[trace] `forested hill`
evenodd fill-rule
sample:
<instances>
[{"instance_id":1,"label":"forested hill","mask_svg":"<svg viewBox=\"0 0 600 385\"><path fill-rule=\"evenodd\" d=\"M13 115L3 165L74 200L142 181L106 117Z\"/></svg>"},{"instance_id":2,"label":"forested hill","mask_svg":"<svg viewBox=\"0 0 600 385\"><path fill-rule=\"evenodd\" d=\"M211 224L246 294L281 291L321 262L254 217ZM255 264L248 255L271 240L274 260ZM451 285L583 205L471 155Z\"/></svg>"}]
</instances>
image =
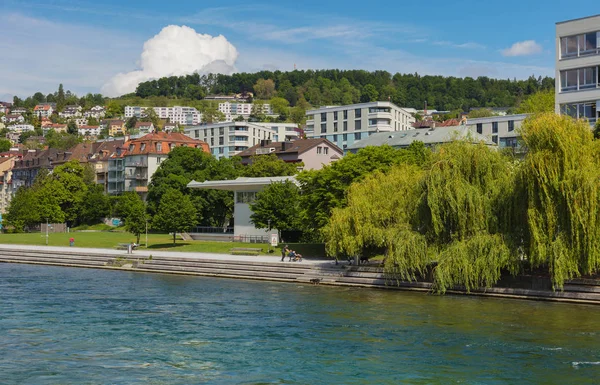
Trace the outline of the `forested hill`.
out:
<instances>
[{"instance_id":1,"label":"forested hill","mask_svg":"<svg viewBox=\"0 0 600 385\"><path fill-rule=\"evenodd\" d=\"M304 99L313 106L340 104L348 104L379 100L390 100L400 106L422 109L426 100L430 109L450 111L460 109L467 111L472 107L508 107L515 106L525 97L541 90L550 90L554 88L554 78L532 76L526 80L505 80L480 77L476 79L412 74L392 74L386 71L342 70L296 70L289 72L274 71L263 71L255 73L238 73L231 75L193 75L167 77L140 83L136 90L136 95L143 98L158 96L185 98L201 100L208 94L229 94L252 92L259 99L269 99L276 95L287 99L292 107Z\"/></svg>"}]
</instances>

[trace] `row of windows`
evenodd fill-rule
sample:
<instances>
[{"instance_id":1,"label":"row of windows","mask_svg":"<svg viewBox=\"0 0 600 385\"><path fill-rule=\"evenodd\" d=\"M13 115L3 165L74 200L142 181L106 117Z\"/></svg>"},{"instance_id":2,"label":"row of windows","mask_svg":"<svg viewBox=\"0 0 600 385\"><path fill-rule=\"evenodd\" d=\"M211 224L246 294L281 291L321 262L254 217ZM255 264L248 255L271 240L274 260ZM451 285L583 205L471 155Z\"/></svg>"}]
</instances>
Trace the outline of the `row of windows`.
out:
<instances>
[{"instance_id":1,"label":"row of windows","mask_svg":"<svg viewBox=\"0 0 600 385\"><path fill-rule=\"evenodd\" d=\"M362 110L360 109L356 109L355 108L354 113L355 118L361 118L362 116ZM321 122L326 122L327 120L327 113L325 112L321 114ZM338 111L334 111L333 114L333 121L338 120ZM343 112L342 110L343 115L343 119L348 119L348 110L344 110Z\"/></svg>"},{"instance_id":2,"label":"row of windows","mask_svg":"<svg viewBox=\"0 0 600 385\"><path fill-rule=\"evenodd\" d=\"M589 102L587 103L561 104L560 108L561 114L570 116L577 119L586 119L593 122L597 119L596 102Z\"/></svg>"},{"instance_id":3,"label":"row of windows","mask_svg":"<svg viewBox=\"0 0 600 385\"><path fill-rule=\"evenodd\" d=\"M561 71L560 74L561 88L561 92L596 88L598 83L597 75L598 75L597 67L588 67L584 68Z\"/></svg>"},{"instance_id":4,"label":"row of windows","mask_svg":"<svg viewBox=\"0 0 600 385\"><path fill-rule=\"evenodd\" d=\"M599 54L600 32L592 32L583 34L565 37L560 38L561 58L568 58L581 56L594 55Z\"/></svg>"},{"instance_id":5,"label":"row of windows","mask_svg":"<svg viewBox=\"0 0 600 385\"><path fill-rule=\"evenodd\" d=\"M362 124L361 120L356 120L354 123L355 128L353 129L357 130L361 130L362 128ZM327 127L326 123L321 123L321 133L326 133L327 131ZM334 122L333 125L333 132L338 132L338 122ZM347 131L348 129L348 122L344 120L343 125L343 131Z\"/></svg>"},{"instance_id":6,"label":"row of windows","mask_svg":"<svg viewBox=\"0 0 600 385\"><path fill-rule=\"evenodd\" d=\"M497 135L498 131L499 123L497 122L492 122L492 133ZM483 132L483 123L477 123L476 126L476 130L478 134L482 134ZM509 121L508 122L508 132L514 131L514 125L515 121L511 120Z\"/></svg>"},{"instance_id":7,"label":"row of windows","mask_svg":"<svg viewBox=\"0 0 600 385\"><path fill-rule=\"evenodd\" d=\"M329 147L324 147L318 146L317 149L317 154L329 155L328 154Z\"/></svg>"}]
</instances>

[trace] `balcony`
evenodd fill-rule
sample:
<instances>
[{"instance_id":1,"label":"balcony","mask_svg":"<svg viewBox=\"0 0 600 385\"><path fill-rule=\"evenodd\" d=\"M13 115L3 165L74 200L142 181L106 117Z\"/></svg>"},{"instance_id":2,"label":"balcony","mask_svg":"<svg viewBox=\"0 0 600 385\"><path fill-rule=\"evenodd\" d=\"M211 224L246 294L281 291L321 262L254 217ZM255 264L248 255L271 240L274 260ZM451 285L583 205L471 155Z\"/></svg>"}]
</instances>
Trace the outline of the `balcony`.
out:
<instances>
[{"instance_id":1,"label":"balcony","mask_svg":"<svg viewBox=\"0 0 600 385\"><path fill-rule=\"evenodd\" d=\"M147 174L139 173L134 173L132 174L125 174L125 179L130 180L146 180L148 179L148 175Z\"/></svg>"},{"instance_id":2,"label":"balcony","mask_svg":"<svg viewBox=\"0 0 600 385\"><path fill-rule=\"evenodd\" d=\"M133 161L127 160L125 163L125 167L140 167L147 168L148 166L147 160L146 159L144 160L137 161Z\"/></svg>"}]
</instances>

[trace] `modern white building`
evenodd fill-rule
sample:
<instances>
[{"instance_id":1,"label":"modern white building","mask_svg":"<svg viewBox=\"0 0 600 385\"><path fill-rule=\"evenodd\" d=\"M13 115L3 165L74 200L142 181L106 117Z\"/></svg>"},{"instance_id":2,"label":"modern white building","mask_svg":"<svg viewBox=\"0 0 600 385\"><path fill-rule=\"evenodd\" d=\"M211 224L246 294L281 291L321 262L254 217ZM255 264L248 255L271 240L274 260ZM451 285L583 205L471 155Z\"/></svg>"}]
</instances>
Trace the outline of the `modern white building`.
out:
<instances>
[{"instance_id":1,"label":"modern white building","mask_svg":"<svg viewBox=\"0 0 600 385\"><path fill-rule=\"evenodd\" d=\"M172 123L177 123L181 125L197 125L201 123L202 119L202 115L195 107L184 107L180 106L168 107L151 107L125 106L124 113L126 119L135 116L139 118L144 116L144 111L148 108L153 108L157 116L161 119L168 119Z\"/></svg>"},{"instance_id":2,"label":"modern white building","mask_svg":"<svg viewBox=\"0 0 600 385\"><path fill-rule=\"evenodd\" d=\"M556 23L556 44L555 107L556 113L566 114L576 118L584 118L594 125L598 117L598 105L600 101L600 80L598 76L600 64L600 15L587 17Z\"/></svg>"},{"instance_id":3,"label":"modern white building","mask_svg":"<svg viewBox=\"0 0 600 385\"><path fill-rule=\"evenodd\" d=\"M91 110L83 112L84 117L89 118L101 119L104 118L105 114L105 108L101 106L95 106L90 109Z\"/></svg>"},{"instance_id":4,"label":"modern white building","mask_svg":"<svg viewBox=\"0 0 600 385\"><path fill-rule=\"evenodd\" d=\"M528 116L528 114L520 114L514 115L497 116L481 118L467 119L466 125L471 131L484 136L489 140L494 143L500 148L511 147L509 148L514 148L518 147L519 128L520 128L523 122Z\"/></svg>"},{"instance_id":5,"label":"modern white building","mask_svg":"<svg viewBox=\"0 0 600 385\"><path fill-rule=\"evenodd\" d=\"M373 133L399 131L411 129L415 119L408 111L390 102L371 102L351 105L328 107L307 111L307 136L315 138L325 138L343 149L357 141L367 137Z\"/></svg>"},{"instance_id":6,"label":"modern white building","mask_svg":"<svg viewBox=\"0 0 600 385\"><path fill-rule=\"evenodd\" d=\"M187 186L192 189L209 189L230 191L234 191L234 238L235 241L267 241L271 232L267 229L257 229L252 222L250 217L252 213L249 205L255 201L257 193L261 191L272 183L290 181L297 184L296 178L289 176L284 177L246 178L241 177L234 180L209 181L201 182L191 181Z\"/></svg>"},{"instance_id":7,"label":"modern white building","mask_svg":"<svg viewBox=\"0 0 600 385\"><path fill-rule=\"evenodd\" d=\"M32 131L35 129L33 125L27 124L16 124L7 127L10 131L20 133Z\"/></svg>"},{"instance_id":8,"label":"modern white building","mask_svg":"<svg viewBox=\"0 0 600 385\"><path fill-rule=\"evenodd\" d=\"M239 122L227 122L220 123L186 127L184 131L186 135L194 139L199 139L209 144L212 153L215 157L219 158L223 157L228 158L236 155L261 142L261 140L282 141L291 141L296 139L300 136L295 124L291 123L261 123Z\"/></svg>"},{"instance_id":9,"label":"modern white building","mask_svg":"<svg viewBox=\"0 0 600 385\"><path fill-rule=\"evenodd\" d=\"M248 117L250 115L254 112L255 104L249 103L223 102L225 103L219 103L218 110L224 114L227 121L230 121L234 119L238 116ZM270 104L262 104L260 113L267 115L271 115L273 113Z\"/></svg>"}]
</instances>

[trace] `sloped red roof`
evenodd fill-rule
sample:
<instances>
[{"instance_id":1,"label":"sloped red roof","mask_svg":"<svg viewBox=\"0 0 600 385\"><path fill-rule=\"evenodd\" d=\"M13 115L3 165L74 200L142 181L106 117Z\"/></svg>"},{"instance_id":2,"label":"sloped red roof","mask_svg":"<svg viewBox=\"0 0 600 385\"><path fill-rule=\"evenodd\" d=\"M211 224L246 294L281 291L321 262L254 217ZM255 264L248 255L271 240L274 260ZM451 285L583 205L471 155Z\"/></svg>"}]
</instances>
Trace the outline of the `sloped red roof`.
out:
<instances>
[{"instance_id":1,"label":"sloped red roof","mask_svg":"<svg viewBox=\"0 0 600 385\"><path fill-rule=\"evenodd\" d=\"M200 148L205 152L210 152L208 144L203 141L191 138L181 133L176 133L156 132L145 135L140 138L128 141L124 144L124 148L127 152L127 155L161 154L168 154L172 147L178 147L183 146Z\"/></svg>"}]
</instances>

